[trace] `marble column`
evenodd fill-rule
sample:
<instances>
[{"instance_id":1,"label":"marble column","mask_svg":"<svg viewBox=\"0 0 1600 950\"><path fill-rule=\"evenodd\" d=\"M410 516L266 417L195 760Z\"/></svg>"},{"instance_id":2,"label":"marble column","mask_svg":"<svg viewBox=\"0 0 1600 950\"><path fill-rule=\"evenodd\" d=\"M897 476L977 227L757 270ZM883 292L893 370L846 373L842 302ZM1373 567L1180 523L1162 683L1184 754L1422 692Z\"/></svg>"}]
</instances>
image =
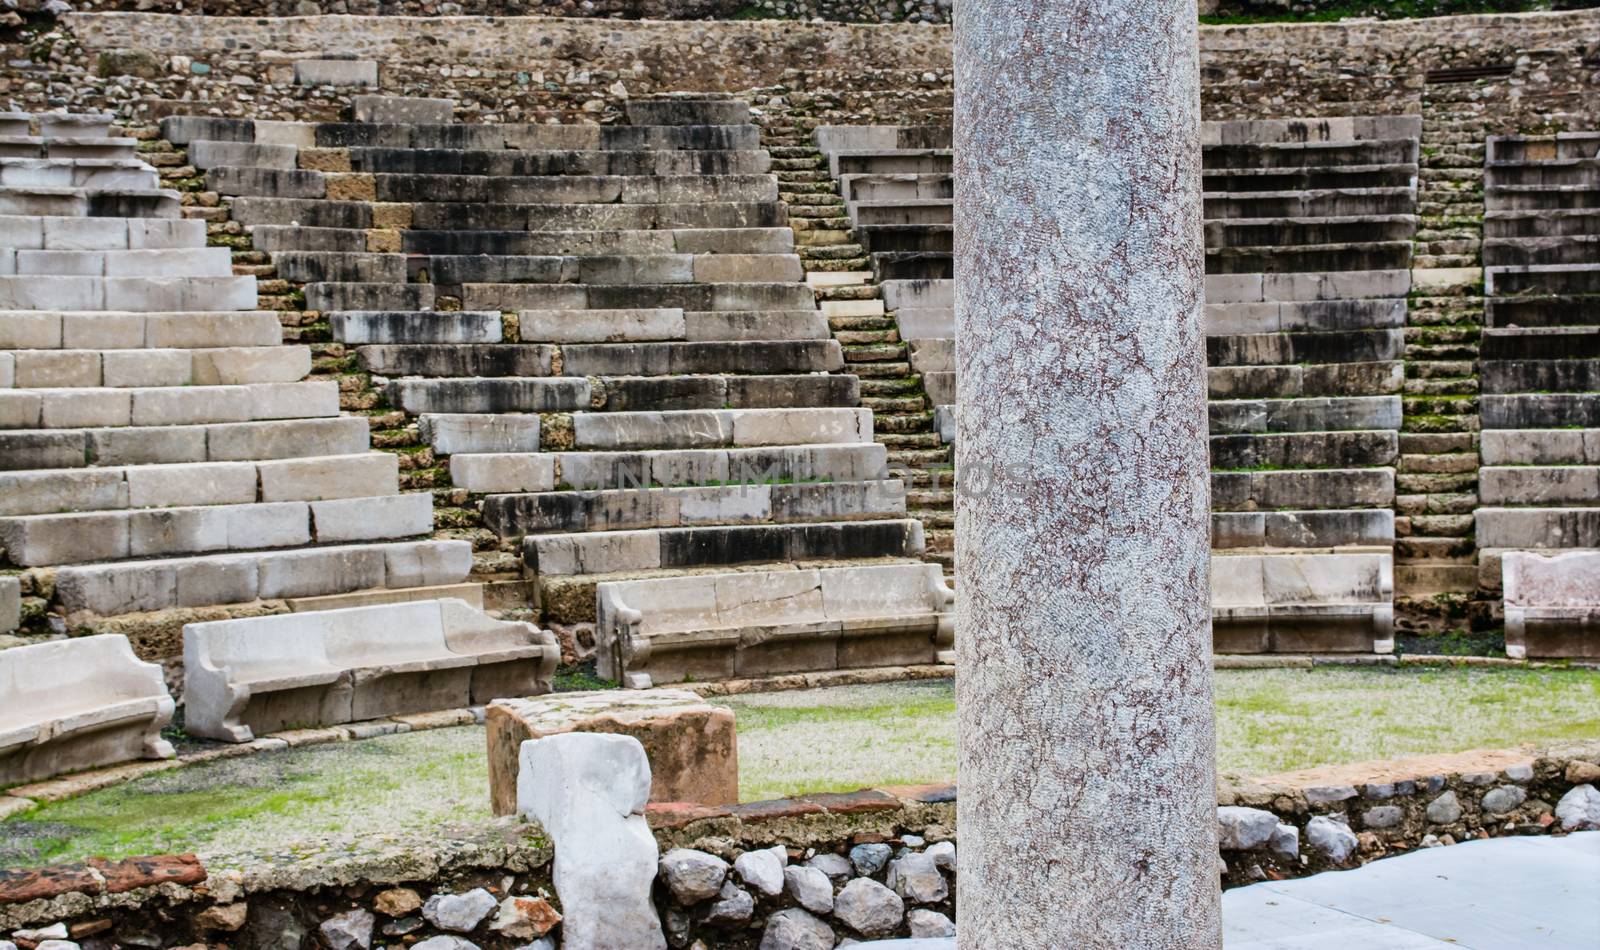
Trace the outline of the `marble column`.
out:
<instances>
[{"instance_id":1,"label":"marble column","mask_svg":"<svg viewBox=\"0 0 1600 950\"><path fill-rule=\"evenodd\" d=\"M955 5L955 211L959 394L957 456L959 799L959 941L961 948L1201 949L1221 947L1209 610L1209 497L1205 387L1197 23L1196 0L963 0Z\"/></svg>"}]
</instances>

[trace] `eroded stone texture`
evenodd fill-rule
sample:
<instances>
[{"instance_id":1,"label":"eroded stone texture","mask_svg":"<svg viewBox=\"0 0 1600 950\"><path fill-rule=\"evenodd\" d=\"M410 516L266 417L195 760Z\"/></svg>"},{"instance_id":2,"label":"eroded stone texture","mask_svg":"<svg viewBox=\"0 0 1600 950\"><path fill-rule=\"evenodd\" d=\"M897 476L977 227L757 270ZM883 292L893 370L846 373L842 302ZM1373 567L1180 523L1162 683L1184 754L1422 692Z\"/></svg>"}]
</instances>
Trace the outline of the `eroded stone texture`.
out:
<instances>
[{"instance_id":1,"label":"eroded stone texture","mask_svg":"<svg viewBox=\"0 0 1600 950\"><path fill-rule=\"evenodd\" d=\"M958 623L962 861L958 898L964 947L1220 947L1210 665L1208 467L1201 312L1203 270L1196 9L1192 0L1117 0L1112 3L976 0L956 8L955 213L959 406L957 464L964 484L957 500Z\"/></svg>"}]
</instances>

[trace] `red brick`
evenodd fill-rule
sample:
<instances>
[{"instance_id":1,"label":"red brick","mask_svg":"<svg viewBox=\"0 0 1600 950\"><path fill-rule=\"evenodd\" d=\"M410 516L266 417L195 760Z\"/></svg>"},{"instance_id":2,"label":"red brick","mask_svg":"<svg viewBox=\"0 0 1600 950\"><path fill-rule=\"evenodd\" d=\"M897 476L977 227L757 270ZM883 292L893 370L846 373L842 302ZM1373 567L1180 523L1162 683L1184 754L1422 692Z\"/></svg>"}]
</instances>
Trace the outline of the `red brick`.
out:
<instances>
[{"instance_id":1,"label":"red brick","mask_svg":"<svg viewBox=\"0 0 1600 950\"><path fill-rule=\"evenodd\" d=\"M205 868L194 854L135 857L115 862L98 859L91 860L90 864L104 875L107 892L114 894L164 883L191 885L203 882L207 876Z\"/></svg>"},{"instance_id":2,"label":"red brick","mask_svg":"<svg viewBox=\"0 0 1600 950\"><path fill-rule=\"evenodd\" d=\"M902 807L902 803L895 797L875 789L866 789L855 792L841 793L823 793L804 796L802 800L818 805L833 814L854 814L858 813L897 810Z\"/></svg>"},{"instance_id":3,"label":"red brick","mask_svg":"<svg viewBox=\"0 0 1600 950\"><path fill-rule=\"evenodd\" d=\"M803 799L781 799L768 801L747 803L730 806L730 813L744 821L760 821L802 816L812 814L821 814L824 810L820 805Z\"/></svg>"},{"instance_id":4,"label":"red brick","mask_svg":"<svg viewBox=\"0 0 1600 950\"><path fill-rule=\"evenodd\" d=\"M728 807L703 805L686 802L667 802L663 803L649 803L646 808L646 819L651 828L677 829L699 820L730 817L732 813Z\"/></svg>"},{"instance_id":5,"label":"red brick","mask_svg":"<svg viewBox=\"0 0 1600 950\"><path fill-rule=\"evenodd\" d=\"M943 784L929 784L925 785L891 786L882 788L881 791L903 800L925 803L952 803L956 801L956 786Z\"/></svg>"},{"instance_id":6,"label":"red brick","mask_svg":"<svg viewBox=\"0 0 1600 950\"><path fill-rule=\"evenodd\" d=\"M78 892L92 894L100 893L104 884L97 874L84 864L68 864L32 870L0 870L0 904L20 903Z\"/></svg>"}]
</instances>

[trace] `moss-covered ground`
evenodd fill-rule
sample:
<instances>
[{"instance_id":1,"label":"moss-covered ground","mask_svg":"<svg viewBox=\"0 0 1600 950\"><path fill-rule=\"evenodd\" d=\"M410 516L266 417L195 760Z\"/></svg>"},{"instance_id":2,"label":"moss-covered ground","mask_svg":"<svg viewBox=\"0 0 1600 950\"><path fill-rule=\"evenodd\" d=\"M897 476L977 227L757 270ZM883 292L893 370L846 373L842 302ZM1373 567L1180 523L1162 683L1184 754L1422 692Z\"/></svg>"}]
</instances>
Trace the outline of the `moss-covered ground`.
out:
<instances>
[{"instance_id":1,"label":"moss-covered ground","mask_svg":"<svg viewBox=\"0 0 1600 950\"><path fill-rule=\"evenodd\" d=\"M45 807L0 823L0 868L92 856L291 847L294 840L328 834L381 834L488 817L483 729L453 728L208 763L164 773ZM1600 736L1600 671L1461 668L1323 669L1222 671L1217 676L1219 768L1252 775L1374 759ZM934 681L728 697L721 701L738 712L742 795L745 800L882 785L950 781L955 769L955 704L950 682Z\"/></svg>"}]
</instances>

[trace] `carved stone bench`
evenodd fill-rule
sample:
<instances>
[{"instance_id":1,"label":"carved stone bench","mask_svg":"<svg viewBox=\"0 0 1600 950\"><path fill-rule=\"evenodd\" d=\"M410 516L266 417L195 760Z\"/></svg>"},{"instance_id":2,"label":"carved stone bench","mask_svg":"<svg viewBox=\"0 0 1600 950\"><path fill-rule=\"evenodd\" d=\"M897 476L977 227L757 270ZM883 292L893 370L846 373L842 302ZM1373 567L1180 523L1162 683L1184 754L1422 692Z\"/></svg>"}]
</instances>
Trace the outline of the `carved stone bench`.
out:
<instances>
[{"instance_id":1,"label":"carved stone bench","mask_svg":"<svg viewBox=\"0 0 1600 950\"><path fill-rule=\"evenodd\" d=\"M954 595L936 564L892 564L864 566L695 575L643 580L605 582L597 585L597 659L600 674L639 689L662 683L853 668L953 662L954 617L951 613Z\"/></svg>"},{"instance_id":2,"label":"carved stone bench","mask_svg":"<svg viewBox=\"0 0 1600 950\"><path fill-rule=\"evenodd\" d=\"M37 780L65 772L140 758L163 759L174 755L173 747L158 734L171 720L175 709L159 665L140 661L123 635L100 635L0 650L0 786Z\"/></svg>"},{"instance_id":3,"label":"carved stone bench","mask_svg":"<svg viewBox=\"0 0 1600 950\"><path fill-rule=\"evenodd\" d=\"M526 623L496 621L457 599L437 600L191 624L184 628L186 731L222 741L247 742L259 733L306 726L327 725L486 703L492 699L546 693L560 652L553 634Z\"/></svg>"},{"instance_id":4,"label":"carved stone bench","mask_svg":"<svg viewBox=\"0 0 1600 950\"><path fill-rule=\"evenodd\" d=\"M1503 554L1502 565L1507 655L1512 658L1567 658L1600 659L1600 550L1581 549L1545 555L1539 553L1518 551Z\"/></svg>"},{"instance_id":5,"label":"carved stone bench","mask_svg":"<svg viewBox=\"0 0 1600 950\"><path fill-rule=\"evenodd\" d=\"M1393 597L1392 556L1386 553L1280 554L1214 555L1212 574L1214 649L1218 653L1286 653L1393 652Z\"/></svg>"}]
</instances>

